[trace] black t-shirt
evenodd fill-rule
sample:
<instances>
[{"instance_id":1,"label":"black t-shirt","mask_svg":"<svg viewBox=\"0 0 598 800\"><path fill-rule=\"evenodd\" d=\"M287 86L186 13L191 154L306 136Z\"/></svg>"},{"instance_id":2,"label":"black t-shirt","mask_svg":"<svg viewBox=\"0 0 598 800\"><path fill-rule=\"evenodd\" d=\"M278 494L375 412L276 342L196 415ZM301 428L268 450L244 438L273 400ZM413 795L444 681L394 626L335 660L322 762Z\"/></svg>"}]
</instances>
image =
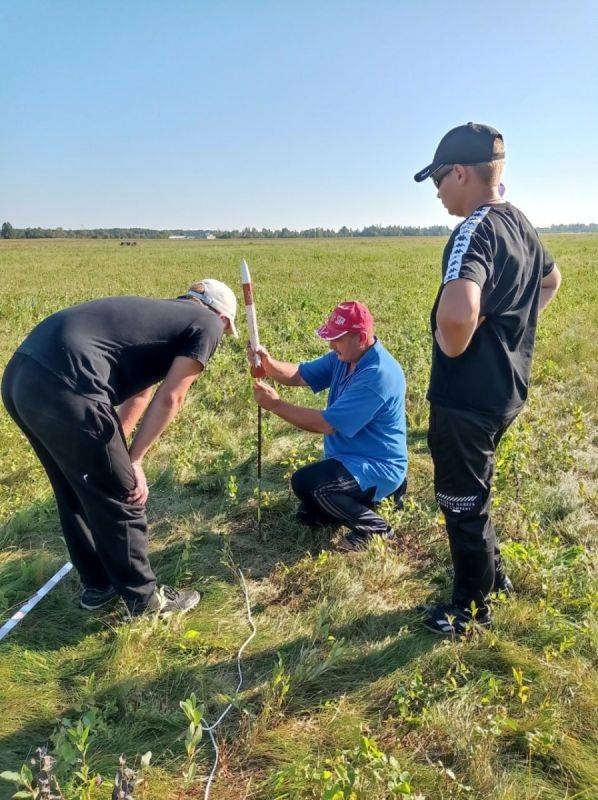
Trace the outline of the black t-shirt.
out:
<instances>
[{"instance_id":1,"label":"black t-shirt","mask_svg":"<svg viewBox=\"0 0 598 800\"><path fill-rule=\"evenodd\" d=\"M164 379L175 357L184 355L205 365L216 350L224 331L223 321L206 306L190 298L179 298L175 300L151 299L132 296L104 298L67 308L50 316L37 325L17 350L28 355L50 371L77 393L96 400L117 405L146 388Z\"/></svg>"},{"instance_id":2,"label":"black t-shirt","mask_svg":"<svg viewBox=\"0 0 598 800\"><path fill-rule=\"evenodd\" d=\"M554 261L542 244L533 226L517 208L506 202L480 207L459 225L450 237L443 254L442 281L431 315L433 342L432 366L428 398L432 403L447 407L471 410L499 416L507 416L519 410L527 396L538 313L541 281L554 268ZM467 278L481 287L481 313L486 319L474 334L470 344L464 353L454 358L444 355L434 338L437 308L444 285L457 278Z\"/></svg>"}]
</instances>

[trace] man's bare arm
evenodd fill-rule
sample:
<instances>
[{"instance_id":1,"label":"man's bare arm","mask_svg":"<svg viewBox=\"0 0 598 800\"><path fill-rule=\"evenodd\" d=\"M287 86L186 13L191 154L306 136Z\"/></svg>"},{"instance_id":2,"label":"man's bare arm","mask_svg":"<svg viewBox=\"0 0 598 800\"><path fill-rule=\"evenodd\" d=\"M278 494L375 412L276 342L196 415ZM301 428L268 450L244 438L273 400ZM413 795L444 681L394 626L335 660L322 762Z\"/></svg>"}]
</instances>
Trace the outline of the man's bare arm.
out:
<instances>
[{"instance_id":1,"label":"man's bare arm","mask_svg":"<svg viewBox=\"0 0 598 800\"><path fill-rule=\"evenodd\" d=\"M559 290L562 279L561 273L556 265L555 265L549 274L542 279L540 292L539 311L543 311L552 300Z\"/></svg>"},{"instance_id":2,"label":"man's bare arm","mask_svg":"<svg viewBox=\"0 0 598 800\"><path fill-rule=\"evenodd\" d=\"M254 396L259 405L299 428L306 431L328 435L334 433L334 429L324 418L320 411L291 404L282 400L274 388L261 381L254 381Z\"/></svg>"},{"instance_id":3,"label":"man's bare arm","mask_svg":"<svg viewBox=\"0 0 598 800\"><path fill-rule=\"evenodd\" d=\"M189 388L203 368L199 362L187 357L180 356L175 358L167 376L157 390L143 417L130 449L130 457L133 462L141 460L151 445L160 435L176 415L182 406Z\"/></svg>"},{"instance_id":4,"label":"man's bare arm","mask_svg":"<svg viewBox=\"0 0 598 800\"><path fill-rule=\"evenodd\" d=\"M436 339L443 353L452 358L460 355L467 349L475 331L484 320L480 315L481 289L475 282L463 278L459 278L448 283L444 286L436 314Z\"/></svg>"},{"instance_id":5,"label":"man's bare arm","mask_svg":"<svg viewBox=\"0 0 598 800\"><path fill-rule=\"evenodd\" d=\"M298 364L280 361L271 357L266 348L261 346L256 350L259 356L266 375L282 385L291 386L307 386L307 384L300 375ZM248 360L253 363L251 359L252 353L251 349L248 345Z\"/></svg>"},{"instance_id":6,"label":"man's bare arm","mask_svg":"<svg viewBox=\"0 0 598 800\"><path fill-rule=\"evenodd\" d=\"M334 433L334 430L324 418L321 412L315 409L294 405L282 400L278 400L269 410L296 427L306 431L328 435Z\"/></svg>"},{"instance_id":7,"label":"man's bare arm","mask_svg":"<svg viewBox=\"0 0 598 800\"><path fill-rule=\"evenodd\" d=\"M188 389L203 369L202 364L188 357L179 356L175 358L167 376L155 393L142 419L130 449L130 455L136 486L128 498L129 502L144 505L147 499L148 488L141 462L148 449L167 427L183 405Z\"/></svg>"},{"instance_id":8,"label":"man's bare arm","mask_svg":"<svg viewBox=\"0 0 598 800\"><path fill-rule=\"evenodd\" d=\"M118 413L125 436L128 439L149 404L152 395L153 387L152 386L127 399L118 409Z\"/></svg>"}]
</instances>

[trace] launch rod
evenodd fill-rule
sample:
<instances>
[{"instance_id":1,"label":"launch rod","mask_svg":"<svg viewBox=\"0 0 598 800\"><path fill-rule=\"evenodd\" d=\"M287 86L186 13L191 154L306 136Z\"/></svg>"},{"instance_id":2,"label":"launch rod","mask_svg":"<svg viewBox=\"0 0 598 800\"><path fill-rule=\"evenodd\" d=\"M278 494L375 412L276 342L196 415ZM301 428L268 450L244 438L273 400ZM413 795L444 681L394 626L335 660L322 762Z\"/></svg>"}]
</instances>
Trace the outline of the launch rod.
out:
<instances>
[{"instance_id":1,"label":"launch rod","mask_svg":"<svg viewBox=\"0 0 598 800\"><path fill-rule=\"evenodd\" d=\"M246 260L242 258L241 267L241 279L250 344L254 355L254 364L251 371L254 377L261 377L265 375L257 350L260 345L256 310L253 295L253 290L250 272ZM258 536L262 540L262 518L261 511L262 489L262 408L258 403L257 420L257 475L258 483L257 514Z\"/></svg>"},{"instance_id":2,"label":"launch rod","mask_svg":"<svg viewBox=\"0 0 598 800\"><path fill-rule=\"evenodd\" d=\"M258 403L257 434L257 467L258 489L257 512L258 539L262 540L262 523L261 508L262 486L262 408Z\"/></svg>"}]
</instances>

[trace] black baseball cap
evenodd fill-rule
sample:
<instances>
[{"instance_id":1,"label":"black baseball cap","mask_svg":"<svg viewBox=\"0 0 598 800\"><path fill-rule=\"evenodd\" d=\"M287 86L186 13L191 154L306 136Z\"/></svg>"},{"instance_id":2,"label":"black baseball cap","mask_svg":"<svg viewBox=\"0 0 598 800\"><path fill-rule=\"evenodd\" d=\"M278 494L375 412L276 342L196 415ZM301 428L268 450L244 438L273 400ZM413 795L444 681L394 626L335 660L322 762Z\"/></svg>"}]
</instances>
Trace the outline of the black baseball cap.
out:
<instances>
[{"instance_id":1,"label":"black baseball cap","mask_svg":"<svg viewBox=\"0 0 598 800\"><path fill-rule=\"evenodd\" d=\"M493 154L493 146L496 139L503 139L502 135L495 129L486 125L470 122L465 125L458 126L449 131L441 140L435 152L433 162L414 175L414 181L420 182L431 176L440 166L456 164L469 165L489 162L504 159L504 153Z\"/></svg>"}]
</instances>

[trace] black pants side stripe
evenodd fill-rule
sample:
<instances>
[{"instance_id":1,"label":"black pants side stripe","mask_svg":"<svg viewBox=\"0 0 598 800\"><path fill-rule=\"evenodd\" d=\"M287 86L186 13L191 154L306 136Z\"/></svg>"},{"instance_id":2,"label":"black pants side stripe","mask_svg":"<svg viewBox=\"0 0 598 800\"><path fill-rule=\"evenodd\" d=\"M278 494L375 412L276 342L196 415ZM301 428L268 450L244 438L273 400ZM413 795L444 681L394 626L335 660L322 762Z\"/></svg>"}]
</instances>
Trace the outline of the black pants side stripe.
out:
<instances>
[{"instance_id":1,"label":"black pants side stripe","mask_svg":"<svg viewBox=\"0 0 598 800\"><path fill-rule=\"evenodd\" d=\"M335 459L326 459L301 468L292 476L292 486L295 493L302 502L324 515L327 519L342 523L359 535L365 536L388 533L392 529L373 509L375 486L365 491L360 488L358 483L341 462Z\"/></svg>"}]
</instances>

